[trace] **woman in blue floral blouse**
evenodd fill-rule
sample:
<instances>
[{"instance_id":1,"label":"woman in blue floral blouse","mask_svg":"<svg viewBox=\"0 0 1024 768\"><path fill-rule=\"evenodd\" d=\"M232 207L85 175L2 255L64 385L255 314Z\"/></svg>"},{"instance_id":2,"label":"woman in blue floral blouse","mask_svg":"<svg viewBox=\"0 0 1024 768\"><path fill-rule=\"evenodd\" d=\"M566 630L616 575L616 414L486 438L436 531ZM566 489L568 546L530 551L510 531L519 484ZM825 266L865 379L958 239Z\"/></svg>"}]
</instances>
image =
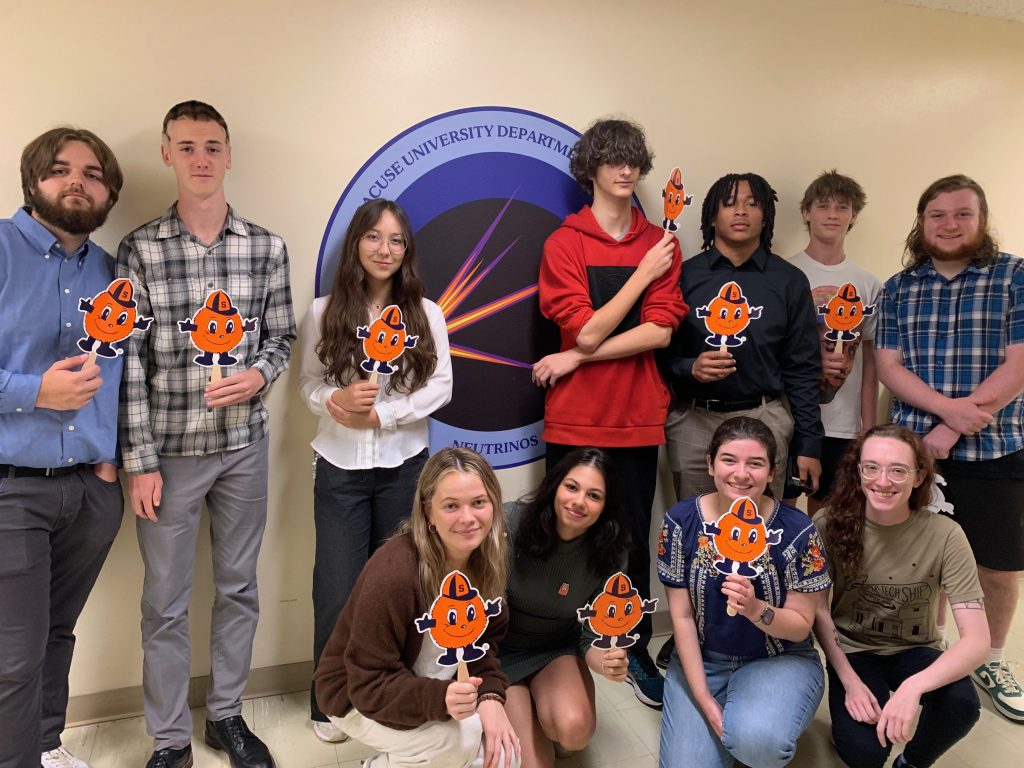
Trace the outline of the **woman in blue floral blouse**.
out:
<instances>
[{"instance_id":1,"label":"woman in blue floral blouse","mask_svg":"<svg viewBox=\"0 0 1024 768\"><path fill-rule=\"evenodd\" d=\"M692 766L728 768L735 759L753 768L787 765L795 755L797 740L812 718L824 691L823 668L810 636L818 593L831 585L821 536L805 514L772 498L768 490L776 469L777 446L771 431L758 419L738 417L725 421L714 433L707 455L709 472L715 481L716 492L684 500L667 511L659 543L659 575L666 589L676 645L666 679L660 758L662 768L677 765L682 754Z\"/></svg>"}]
</instances>

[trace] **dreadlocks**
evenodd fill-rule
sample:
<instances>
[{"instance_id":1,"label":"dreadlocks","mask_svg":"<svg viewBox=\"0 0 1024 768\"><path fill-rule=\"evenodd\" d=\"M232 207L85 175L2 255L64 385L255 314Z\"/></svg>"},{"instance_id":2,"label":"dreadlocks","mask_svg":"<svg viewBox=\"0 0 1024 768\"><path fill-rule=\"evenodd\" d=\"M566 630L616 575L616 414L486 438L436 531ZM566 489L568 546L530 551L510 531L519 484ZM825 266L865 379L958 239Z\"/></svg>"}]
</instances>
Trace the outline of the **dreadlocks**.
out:
<instances>
[{"instance_id":1,"label":"dreadlocks","mask_svg":"<svg viewBox=\"0 0 1024 768\"><path fill-rule=\"evenodd\" d=\"M748 172L741 174L727 174L716 181L709 190L702 204L701 229L703 236L703 250L713 245L715 233L714 223L721 205L731 203L734 199L739 182L746 181L751 189L751 194L763 211L763 226L760 235L760 243L767 251L771 250L775 216L775 204L778 198L775 191L764 178L756 174Z\"/></svg>"}]
</instances>

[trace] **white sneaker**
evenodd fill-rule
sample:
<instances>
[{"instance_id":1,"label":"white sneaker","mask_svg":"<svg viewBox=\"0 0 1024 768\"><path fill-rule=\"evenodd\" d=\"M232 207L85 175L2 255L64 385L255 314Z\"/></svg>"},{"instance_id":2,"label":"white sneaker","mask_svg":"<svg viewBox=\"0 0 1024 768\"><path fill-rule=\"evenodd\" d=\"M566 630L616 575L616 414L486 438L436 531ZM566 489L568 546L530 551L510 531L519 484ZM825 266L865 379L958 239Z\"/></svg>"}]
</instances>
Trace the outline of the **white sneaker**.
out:
<instances>
[{"instance_id":1,"label":"white sneaker","mask_svg":"<svg viewBox=\"0 0 1024 768\"><path fill-rule=\"evenodd\" d=\"M61 746L53 750L41 753L41 768L89 768L88 764L84 761L78 758L68 751L65 747Z\"/></svg>"},{"instance_id":2,"label":"white sneaker","mask_svg":"<svg viewBox=\"0 0 1024 768\"><path fill-rule=\"evenodd\" d=\"M349 736L331 722L313 721L313 730L316 737L320 740L327 743L340 743L348 740Z\"/></svg>"}]
</instances>

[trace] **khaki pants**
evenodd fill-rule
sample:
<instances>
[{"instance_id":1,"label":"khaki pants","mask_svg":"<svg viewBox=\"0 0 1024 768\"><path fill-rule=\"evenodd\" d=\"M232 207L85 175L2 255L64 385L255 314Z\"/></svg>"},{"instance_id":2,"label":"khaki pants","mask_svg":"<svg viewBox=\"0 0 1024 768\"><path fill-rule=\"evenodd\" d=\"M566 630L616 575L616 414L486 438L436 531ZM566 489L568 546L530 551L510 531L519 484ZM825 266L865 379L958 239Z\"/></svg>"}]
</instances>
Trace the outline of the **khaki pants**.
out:
<instances>
[{"instance_id":1,"label":"khaki pants","mask_svg":"<svg viewBox=\"0 0 1024 768\"><path fill-rule=\"evenodd\" d=\"M709 474L706 457L708 446L715 431L722 422L737 416L747 416L761 420L772 432L778 445L777 464L771 487L776 499L783 499L789 444L793 434L794 424L792 417L781 399L776 399L752 409L721 413L694 406L691 400L674 404L666 423L667 450L678 500L715 491L713 479Z\"/></svg>"},{"instance_id":2,"label":"khaki pants","mask_svg":"<svg viewBox=\"0 0 1024 768\"><path fill-rule=\"evenodd\" d=\"M367 764L367 768L470 768L482 765L482 725L478 714L460 721L452 720L429 722L411 730L399 730L390 728L365 717L354 708L341 718L330 717L331 722L347 734L380 753ZM517 768L520 762L517 757L512 764ZM498 764L504 766L504 755Z\"/></svg>"}]
</instances>

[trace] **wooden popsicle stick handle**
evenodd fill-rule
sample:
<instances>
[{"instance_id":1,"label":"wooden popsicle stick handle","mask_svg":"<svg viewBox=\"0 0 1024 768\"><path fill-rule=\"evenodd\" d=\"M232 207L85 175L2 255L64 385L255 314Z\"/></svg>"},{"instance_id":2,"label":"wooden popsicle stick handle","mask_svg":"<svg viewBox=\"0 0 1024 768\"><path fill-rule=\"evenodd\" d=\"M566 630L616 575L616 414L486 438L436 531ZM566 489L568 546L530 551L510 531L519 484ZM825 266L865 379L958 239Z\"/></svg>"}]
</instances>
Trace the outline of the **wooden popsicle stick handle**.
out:
<instances>
[{"instance_id":1,"label":"wooden popsicle stick handle","mask_svg":"<svg viewBox=\"0 0 1024 768\"><path fill-rule=\"evenodd\" d=\"M733 617L737 615L737 613L735 609L730 606L727 606L727 615L731 617Z\"/></svg>"},{"instance_id":2,"label":"wooden popsicle stick handle","mask_svg":"<svg viewBox=\"0 0 1024 768\"><path fill-rule=\"evenodd\" d=\"M841 335L836 342L835 346L835 350L836 354L843 355L843 339Z\"/></svg>"},{"instance_id":3,"label":"wooden popsicle stick handle","mask_svg":"<svg viewBox=\"0 0 1024 768\"><path fill-rule=\"evenodd\" d=\"M375 369L369 376L369 383L372 385L376 385L378 382L378 373ZM460 665L463 663L459 661Z\"/></svg>"},{"instance_id":4,"label":"wooden popsicle stick handle","mask_svg":"<svg viewBox=\"0 0 1024 768\"><path fill-rule=\"evenodd\" d=\"M95 347L89 353L85 366L89 366L95 364L97 360L97 353Z\"/></svg>"},{"instance_id":5,"label":"wooden popsicle stick handle","mask_svg":"<svg viewBox=\"0 0 1024 768\"><path fill-rule=\"evenodd\" d=\"M719 352L722 353L726 353L728 352L728 348L727 344L723 341L719 348Z\"/></svg>"},{"instance_id":6,"label":"wooden popsicle stick handle","mask_svg":"<svg viewBox=\"0 0 1024 768\"><path fill-rule=\"evenodd\" d=\"M470 682L470 676L467 664L463 661L459 660L457 664L457 682Z\"/></svg>"},{"instance_id":7,"label":"wooden popsicle stick handle","mask_svg":"<svg viewBox=\"0 0 1024 768\"><path fill-rule=\"evenodd\" d=\"M222 376L221 368L218 364L213 364L211 372L211 379L213 382L217 382L221 380Z\"/></svg>"}]
</instances>

